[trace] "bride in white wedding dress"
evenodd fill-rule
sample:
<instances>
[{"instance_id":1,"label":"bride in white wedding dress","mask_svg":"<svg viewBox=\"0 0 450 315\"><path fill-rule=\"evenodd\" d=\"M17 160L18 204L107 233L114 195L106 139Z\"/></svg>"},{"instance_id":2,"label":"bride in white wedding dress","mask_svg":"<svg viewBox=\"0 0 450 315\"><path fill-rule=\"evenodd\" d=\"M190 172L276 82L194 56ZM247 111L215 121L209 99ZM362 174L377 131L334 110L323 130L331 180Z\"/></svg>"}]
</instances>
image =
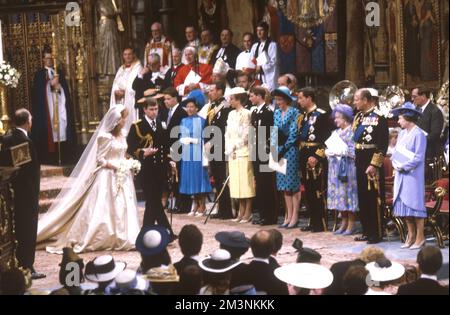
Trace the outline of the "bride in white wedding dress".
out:
<instances>
[{"instance_id":1,"label":"bride in white wedding dress","mask_svg":"<svg viewBox=\"0 0 450 315\"><path fill-rule=\"evenodd\" d=\"M126 121L127 111L122 105L117 105L108 111L88 145L80 160L49 211L38 222L37 249L46 249L49 253L62 254L63 247L72 247L76 253L96 251L107 251L111 250L126 251L134 249L136 238L140 230L138 218L136 195L131 170L124 173L119 170L126 160L127 144L123 127Z\"/></svg>"}]
</instances>

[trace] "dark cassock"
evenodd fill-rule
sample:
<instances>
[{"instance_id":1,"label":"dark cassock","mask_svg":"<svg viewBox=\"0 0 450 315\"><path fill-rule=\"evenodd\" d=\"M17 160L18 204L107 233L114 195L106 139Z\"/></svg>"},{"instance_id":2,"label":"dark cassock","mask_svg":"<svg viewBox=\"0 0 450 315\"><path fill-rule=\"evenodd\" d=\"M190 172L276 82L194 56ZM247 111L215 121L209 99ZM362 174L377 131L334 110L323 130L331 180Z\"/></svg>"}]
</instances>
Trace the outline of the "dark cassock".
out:
<instances>
[{"instance_id":1,"label":"dark cassock","mask_svg":"<svg viewBox=\"0 0 450 315\"><path fill-rule=\"evenodd\" d=\"M322 232L327 231L327 214L326 210L328 162L325 153L325 142L331 135L333 125L329 113L315 105L310 112L300 115L298 122L298 126L300 131L300 166L302 181L305 191L305 200L310 216L310 223L308 227L301 229L305 231L310 230L313 232ZM316 158L318 162L314 170L307 164L310 157Z\"/></svg>"},{"instance_id":2,"label":"dark cassock","mask_svg":"<svg viewBox=\"0 0 450 315\"><path fill-rule=\"evenodd\" d=\"M162 206L162 201L163 185L166 180L166 171L169 167L169 149L167 145L166 133L159 119L152 120L145 115L144 118L132 125L127 139L128 147L128 154L141 162L141 170L138 175L138 179L144 192L146 202L143 225L144 227L152 226L156 224L167 228L173 237L174 234ZM148 148L154 148L160 150L153 156L144 157L144 150Z\"/></svg>"},{"instance_id":3,"label":"dark cassock","mask_svg":"<svg viewBox=\"0 0 450 315\"><path fill-rule=\"evenodd\" d=\"M61 149L62 163L69 163L73 162L76 145L76 134L71 100L68 86L63 73L60 73L59 80L61 87L60 92L54 92L50 84L55 74L54 69L46 67L37 71L34 77L32 92L32 106L31 110L33 117L33 125L31 133L31 138L36 146L38 158L42 164L56 164L58 161L58 140L60 141ZM59 140L57 130L53 123L54 119L54 108L56 97L58 100L59 126Z\"/></svg>"},{"instance_id":4,"label":"dark cassock","mask_svg":"<svg viewBox=\"0 0 450 315\"><path fill-rule=\"evenodd\" d=\"M360 207L360 218L363 229L363 237L355 239L358 241L368 241L369 244L375 244L381 242L383 235L383 211L385 187L385 176L383 166L388 146L389 130L386 118L381 115L375 107L366 112L360 112L356 115L353 126L356 155L357 181L358 183L358 200ZM377 173L373 179L366 172L370 166L376 167Z\"/></svg>"},{"instance_id":5,"label":"dark cassock","mask_svg":"<svg viewBox=\"0 0 450 315\"><path fill-rule=\"evenodd\" d=\"M277 223L278 207L278 203L275 173L268 168L270 149L270 142L271 128L274 124L274 112L265 104L254 107L251 115L251 123L255 131L255 138L251 140L252 145L251 152L257 156L253 163L256 186L256 195L254 207L260 212L260 221L256 223L263 225L272 225ZM265 134L262 133L265 129Z\"/></svg>"},{"instance_id":6,"label":"dark cassock","mask_svg":"<svg viewBox=\"0 0 450 315\"><path fill-rule=\"evenodd\" d=\"M217 133L221 132L221 137L220 141L221 147L212 146L210 151L213 156L217 155L220 160L213 159L210 163L211 172L214 179L214 187L218 195L221 192L223 187L224 189L218 204L218 214L211 217L213 218L222 219L233 219L230 192L228 185L224 186L225 183L228 177L227 174L227 162L225 156L225 135L227 124L229 114L232 110L224 98L221 98L210 103L207 113L207 126L211 127L211 137L214 137ZM205 143L212 140L212 138L206 138L210 135L205 134ZM219 148L222 149L220 153L216 152ZM218 139L215 139L215 143L218 143Z\"/></svg>"},{"instance_id":7,"label":"dark cassock","mask_svg":"<svg viewBox=\"0 0 450 315\"><path fill-rule=\"evenodd\" d=\"M14 208L15 236L17 241L16 256L20 266L27 268L34 272L33 266L35 259L35 254L39 208L40 176L40 165L35 146L25 130L17 128L13 128L3 139L3 154L7 154L6 150L19 145L28 144L31 161L25 164L20 166L16 176L12 179L12 185L14 192Z\"/></svg>"}]
</instances>

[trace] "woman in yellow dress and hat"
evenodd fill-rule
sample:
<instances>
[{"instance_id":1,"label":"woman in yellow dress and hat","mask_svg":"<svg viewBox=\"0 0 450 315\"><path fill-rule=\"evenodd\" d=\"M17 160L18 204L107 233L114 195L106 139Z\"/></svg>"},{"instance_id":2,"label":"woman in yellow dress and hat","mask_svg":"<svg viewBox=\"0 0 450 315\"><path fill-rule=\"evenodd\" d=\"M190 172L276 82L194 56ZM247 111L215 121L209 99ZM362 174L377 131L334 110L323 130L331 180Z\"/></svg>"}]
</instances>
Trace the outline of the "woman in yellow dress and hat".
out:
<instances>
[{"instance_id":1,"label":"woman in yellow dress and hat","mask_svg":"<svg viewBox=\"0 0 450 315\"><path fill-rule=\"evenodd\" d=\"M249 146L248 142L251 116L251 112L244 108L248 97L247 92L242 88L232 88L228 94L230 98L230 104L234 109L229 115L227 122L227 127L225 135L225 153L229 160L228 162L230 178L230 194L232 198L239 200L239 212L238 217L234 220L235 222L246 223L251 222L252 216L252 200L255 196L255 192L254 177L252 163L249 158Z\"/></svg>"}]
</instances>

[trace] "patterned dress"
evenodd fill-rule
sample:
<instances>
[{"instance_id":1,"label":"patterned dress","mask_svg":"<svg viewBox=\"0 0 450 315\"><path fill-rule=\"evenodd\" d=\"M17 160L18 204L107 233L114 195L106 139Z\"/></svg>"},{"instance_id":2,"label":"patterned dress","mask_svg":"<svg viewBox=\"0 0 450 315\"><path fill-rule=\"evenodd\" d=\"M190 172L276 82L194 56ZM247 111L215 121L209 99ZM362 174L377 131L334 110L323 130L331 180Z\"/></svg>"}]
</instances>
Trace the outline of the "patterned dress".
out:
<instances>
[{"instance_id":1,"label":"patterned dress","mask_svg":"<svg viewBox=\"0 0 450 315\"><path fill-rule=\"evenodd\" d=\"M300 189L299 160L299 152L297 144L298 136L298 129L297 122L299 115L299 111L293 107L290 106L283 118L283 112L279 109L276 110L274 116L274 127L271 139L271 143L272 147L275 146L278 138L278 144L276 147L279 157L287 159L287 171L286 175L277 172L277 188L279 191L298 192Z\"/></svg>"},{"instance_id":2,"label":"patterned dress","mask_svg":"<svg viewBox=\"0 0 450 315\"><path fill-rule=\"evenodd\" d=\"M358 212L358 191L356 174L355 155L355 144L353 141L354 134L351 127L344 130L340 129L335 131L340 137L348 146L348 154L345 156L348 181L344 183L339 178L339 174L340 164L342 160L342 157L334 156L329 156L328 159L329 163L328 180L328 196L327 201L328 209L340 211Z\"/></svg>"}]
</instances>

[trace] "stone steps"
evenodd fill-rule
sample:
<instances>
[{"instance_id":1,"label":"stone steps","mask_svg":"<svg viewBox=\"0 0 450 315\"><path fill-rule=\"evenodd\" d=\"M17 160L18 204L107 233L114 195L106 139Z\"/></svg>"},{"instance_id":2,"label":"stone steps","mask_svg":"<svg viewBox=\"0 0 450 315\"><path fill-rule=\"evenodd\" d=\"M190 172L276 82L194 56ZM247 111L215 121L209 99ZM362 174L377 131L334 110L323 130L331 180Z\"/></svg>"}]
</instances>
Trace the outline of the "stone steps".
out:
<instances>
[{"instance_id":1,"label":"stone steps","mask_svg":"<svg viewBox=\"0 0 450 315\"><path fill-rule=\"evenodd\" d=\"M52 166L42 165L41 168L41 181L40 185L39 206L39 213L45 213L49 209L54 200L57 196L66 182L73 168L65 166Z\"/></svg>"}]
</instances>

